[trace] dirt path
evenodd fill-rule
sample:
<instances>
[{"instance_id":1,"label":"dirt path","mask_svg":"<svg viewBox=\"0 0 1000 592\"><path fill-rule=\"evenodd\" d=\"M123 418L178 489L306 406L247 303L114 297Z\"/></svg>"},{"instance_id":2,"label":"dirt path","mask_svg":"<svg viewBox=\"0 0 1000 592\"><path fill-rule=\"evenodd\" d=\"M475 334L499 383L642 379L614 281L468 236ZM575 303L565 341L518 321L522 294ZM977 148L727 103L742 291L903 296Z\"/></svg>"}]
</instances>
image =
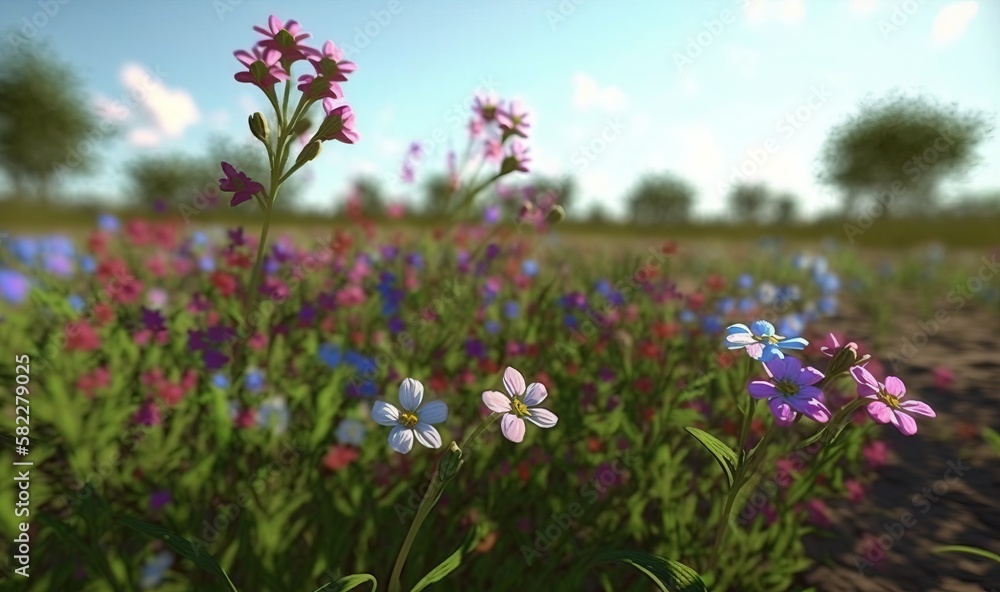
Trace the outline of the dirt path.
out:
<instances>
[{"instance_id":1,"label":"dirt path","mask_svg":"<svg viewBox=\"0 0 1000 592\"><path fill-rule=\"evenodd\" d=\"M887 425L883 439L891 449L890 463L881 469L862 503L839 502L832 505L832 538L811 537L806 543L810 553L821 565L805 576L803 585L825 592L923 591L962 592L1000 591L1000 564L968 555L931 553L936 545L955 544L978 546L1000 554L1000 460L978 435L984 425L1000 430L1000 320L995 312L974 309L972 305L951 313L947 321L896 370L906 383L908 396L927 401L939 415L933 420L918 420L919 434L908 438ZM915 310L896 311L892 344L900 352L903 336L919 343L921 315ZM829 327L857 337L867 335L865 316L847 310L841 318L829 323ZM936 389L932 370L941 365L954 371L954 384L947 390ZM891 546L882 554L869 533ZM884 360L890 351L876 353Z\"/></svg>"}]
</instances>

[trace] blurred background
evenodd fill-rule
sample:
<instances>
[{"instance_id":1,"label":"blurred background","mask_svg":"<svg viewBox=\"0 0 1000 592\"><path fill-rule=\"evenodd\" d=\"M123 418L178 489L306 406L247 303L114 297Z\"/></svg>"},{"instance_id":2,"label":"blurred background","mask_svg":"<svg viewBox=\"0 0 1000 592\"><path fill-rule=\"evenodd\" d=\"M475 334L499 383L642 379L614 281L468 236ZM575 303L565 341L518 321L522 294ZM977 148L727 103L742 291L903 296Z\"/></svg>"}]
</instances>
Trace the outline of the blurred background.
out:
<instances>
[{"instance_id":1,"label":"blurred background","mask_svg":"<svg viewBox=\"0 0 1000 592\"><path fill-rule=\"evenodd\" d=\"M352 199L374 218L406 211L405 224L435 219L450 191L449 164L467 145L473 95L518 99L529 113L531 162L524 182L555 192L568 214L567 229L635 232L634 226L674 225L677 232L759 235L759 225L781 225L786 236L832 236L874 245L933 239L972 245L989 238L1000 210L1000 142L993 133L1000 72L1000 7L997 3L864 0L817 2L774 0L618 4L580 0L467 3L394 0L332 4L284 1L277 16L322 25L358 68L344 90L356 114L360 143L325 151L306 175L297 175L280 199L281 214L291 223L332 224ZM247 115L270 111L261 92L232 78L242 67L232 54L257 39L252 29L276 9L273 3L239 0L141 3L107 0L98 12L81 2L10 0L0 18L0 163L5 227L25 230L92 220L85 212L114 210L125 215L193 211L205 222L254 213L252 208L209 207L224 159L265 180L266 155L247 130ZM878 218L878 233L865 231Z\"/></svg>"}]
</instances>

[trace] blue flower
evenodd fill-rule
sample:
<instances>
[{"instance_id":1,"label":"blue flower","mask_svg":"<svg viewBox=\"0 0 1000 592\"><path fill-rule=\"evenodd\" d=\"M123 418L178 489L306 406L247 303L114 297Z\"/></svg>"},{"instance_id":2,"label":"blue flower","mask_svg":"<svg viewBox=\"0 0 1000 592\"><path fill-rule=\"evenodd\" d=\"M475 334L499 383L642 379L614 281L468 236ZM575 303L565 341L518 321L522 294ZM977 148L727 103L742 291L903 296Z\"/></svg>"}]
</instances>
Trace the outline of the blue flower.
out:
<instances>
[{"instance_id":1,"label":"blue flower","mask_svg":"<svg viewBox=\"0 0 1000 592\"><path fill-rule=\"evenodd\" d=\"M837 313L838 305L837 297L830 295L826 295L819 300L818 309L823 315L832 316Z\"/></svg>"},{"instance_id":2,"label":"blue flower","mask_svg":"<svg viewBox=\"0 0 1000 592\"><path fill-rule=\"evenodd\" d=\"M770 323L763 320L757 320L748 327L742 324L736 324L729 326L726 330L726 347L731 350L746 349L751 358L765 363L775 359L784 359L784 354L781 349L794 350L802 350L809 342L797 337L789 339L775 334L775 327Z\"/></svg>"},{"instance_id":3,"label":"blue flower","mask_svg":"<svg viewBox=\"0 0 1000 592\"><path fill-rule=\"evenodd\" d=\"M774 304L778 296L778 288L769 282L763 282L758 286L757 293L757 298L764 306Z\"/></svg>"},{"instance_id":4,"label":"blue flower","mask_svg":"<svg viewBox=\"0 0 1000 592\"><path fill-rule=\"evenodd\" d=\"M209 255L202 255L198 260L198 266L201 271L206 272L211 272L215 270L215 262L213 258Z\"/></svg>"},{"instance_id":5,"label":"blue flower","mask_svg":"<svg viewBox=\"0 0 1000 592\"><path fill-rule=\"evenodd\" d=\"M191 236L192 244L199 247L207 245L209 241L208 237L206 233L202 231L194 231Z\"/></svg>"},{"instance_id":6,"label":"blue flower","mask_svg":"<svg viewBox=\"0 0 1000 592\"><path fill-rule=\"evenodd\" d=\"M525 260L522 264L522 273L530 277L535 277L539 271L539 267L536 261L532 260Z\"/></svg>"},{"instance_id":7,"label":"blue flower","mask_svg":"<svg viewBox=\"0 0 1000 592\"><path fill-rule=\"evenodd\" d=\"M220 372L213 375L211 381L213 386L220 389L228 389L230 384L229 378L223 373Z\"/></svg>"},{"instance_id":8,"label":"blue flower","mask_svg":"<svg viewBox=\"0 0 1000 592\"><path fill-rule=\"evenodd\" d=\"M362 422L352 419L343 419L335 431L335 436L340 443L359 447L363 444L367 430L366 426Z\"/></svg>"},{"instance_id":9,"label":"blue flower","mask_svg":"<svg viewBox=\"0 0 1000 592\"><path fill-rule=\"evenodd\" d=\"M505 316L509 319L514 319L518 317L520 313L520 307L518 302L514 301L508 301L504 306L504 312Z\"/></svg>"},{"instance_id":10,"label":"blue flower","mask_svg":"<svg viewBox=\"0 0 1000 592\"><path fill-rule=\"evenodd\" d=\"M827 294L831 294L837 292L840 288L840 281L838 276L832 273L828 273L818 279L817 283L822 291Z\"/></svg>"},{"instance_id":11,"label":"blue flower","mask_svg":"<svg viewBox=\"0 0 1000 592\"><path fill-rule=\"evenodd\" d=\"M86 255L82 255L79 260L80 268L84 273L89 274L93 273L96 269L96 263L92 256Z\"/></svg>"},{"instance_id":12,"label":"blue flower","mask_svg":"<svg viewBox=\"0 0 1000 592\"><path fill-rule=\"evenodd\" d=\"M61 253L48 253L44 256L43 265L45 271L54 275L65 278L73 274L74 268L72 259Z\"/></svg>"},{"instance_id":13,"label":"blue flower","mask_svg":"<svg viewBox=\"0 0 1000 592\"><path fill-rule=\"evenodd\" d=\"M264 373L258 369L250 369L246 374L244 383L247 389L251 392L257 392L263 389L265 381Z\"/></svg>"},{"instance_id":14,"label":"blue flower","mask_svg":"<svg viewBox=\"0 0 1000 592\"><path fill-rule=\"evenodd\" d=\"M805 321L802 315L794 313L783 316L779 323L780 332L784 335L797 338L801 335L804 329Z\"/></svg>"},{"instance_id":15,"label":"blue flower","mask_svg":"<svg viewBox=\"0 0 1000 592\"><path fill-rule=\"evenodd\" d=\"M719 314L724 315L728 315L735 311L736 307L736 302L735 298L729 297L723 297L718 300L717 305L717 310Z\"/></svg>"},{"instance_id":16,"label":"blue flower","mask_svg":"<svg viewBox=\"0 0 1000 592\"><path fill-rule=\"evenodd\" d=\"M146 561L141 570L141 574L140 587L144 589L151 589L159 586L167 572L174 563L174 555L169 551L162 551Z\"/></svg>"},{"instance_id":17,"label":"blue flower","mask_svg":"<svg viewBox=\"0 0 1000 592\"><path fill-rule=\"evenodd\" d=\"M21 264L29 266L33 266L39 253L39 246L37 240L31 237L18 237L11 240L10 245L10 251Z\"/></svg>"},{"instance_id":18,"label":"blue flower","mask_svg":"<svg viewBox=\"0 0 1000 592\"><path fill-rule=\"evenodd\" d=\"M500 328L499 324L496 321L490 320L485 322L484 327L486 331L490 334L495 334L499 332Z\"/></svg>"},{"instance_id":19,"label":"blue flower","mask_svg":"<svg viewBox=\"0 0 1000 592\"><path fill-rule=\"evenodd\" d=\"M70 295L67 299L67 301L74 311L78 312L78 313L82 311L85 305L84 299L78 295Z\"/></svg>"},{"instance_id":20,"label":"blue flower","mask_svg":"<svg viewBox=\"0 0 1000 592\"><path fill-rule=\"evenodd\" d=\"M290 418L290 413L287 403L283 397L274 397L264 400L258 409L258 426L265 428L271 428L274 434L283 434L287 429Z\"/></svg>"},{"instance_id":21,"label":"blue flower","mask_svg":"<svg viewBox=\"0 0 1000 592\"><path fill-rule=\"evenodd\" d=\"M739 276L736 283L738 288L743 290L747 290L752 289L754 281L753 276L747 273L744 273Z\"/></svg>"},{"instance_id":22,"label":"blue flower","mask_svg":"<svg viewBox=\"0 0 1000 592\"><path fill-rule=\"evenodd\" d=\"M111 214L101 214L98 218L97 223L100 230L114 233L120 229L120 222L118 218Z\"/></svg>"},{"instance_id":23,"label":"blue flower","mask_svg":"<svg viewBox=\"0 0 1000 592\"><path fill-rule=\"evenodd\" d=\"M75 248L71 240L67 237L60 235L54 235L42 239L42 250L45 254L52 255L60 255L71 259L75 253Z\"/></svg>"},{"instance_id":24,"label":"blue flower","mask_svg":"<svg viewBox=\"0 0 1000 592\"><path fill-rule=\"evenodd\" d=\"M705 315L701 320L701 329L707 333L716 333L722 330L723 325L720 317L716 315Z\"/></svg>"},{"instance_id":25,"label":"blue flower","mask_svg":"<svg viewBox=\"0 0 1000 592\"><path fill-rule=\"evenodd\" d=\"M416 252L408 254L405 260L407 265L416 269L421 269L423 266L423 258L421 254Z\"/></svg>"},{"instance_id":26,"label":"blue flower","mask_svg":"<svg viewBox=\"0 0 1000 592\"><path fill-rule=\"evenodd\" d=\"M342 353L340 347L334 344L323 344L318 351L318 357L322 362L332 369L338 368L342 361Z\"/></svg>"},{"instance_id":27,"label":"blue flower","mask_svg":"<svg viewBox=\"0 0 1000 592\"><path fill-rule=\"evenodd\" d=\"M756 309L757 304L753 298L745 297L740 299L738 306L739 313L747 314Z\"/></svg>"},{"instance_id":28,"label":"blue flower","mask_svg":"<svg viewBox=\"0 0 1000 592\"><path fill-rule=\"evenodd\" d=\"M32 284L28 278L19 272L7 269L0 269L0 298L12 303L19 304L23 302L27 297L30 291Z\"/></svg>"}]
</instances>

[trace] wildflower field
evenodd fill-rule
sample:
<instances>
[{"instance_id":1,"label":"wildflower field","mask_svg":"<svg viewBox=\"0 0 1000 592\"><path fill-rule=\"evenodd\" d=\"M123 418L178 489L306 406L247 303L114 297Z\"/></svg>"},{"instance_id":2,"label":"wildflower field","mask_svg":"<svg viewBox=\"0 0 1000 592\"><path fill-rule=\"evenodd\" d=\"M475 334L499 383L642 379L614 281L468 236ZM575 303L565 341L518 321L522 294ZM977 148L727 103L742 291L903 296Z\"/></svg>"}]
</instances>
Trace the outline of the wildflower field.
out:
<instances>
[{"instance_id":1,"label":"wildflower field","mask_svg":"<svg viewBox=\"0 0 1000 592\"><path fill-rule=\"evenodd\" d=\"M298 23L271 16L235 55L235 81L264 94L274 113L248 115L247 130L267 156L268 178L254 178L234 162L218 162L210 209L252 214L221 224L183 204L153 213L106 212L58 230L5 226L0 245L0 373L3 394L0 496L4 590L111 592L136 590L273 592L466 590L671 591L987 590L1000 582L1000 522L995 502L1000 454L997 336L1000 325L1000 244L990 228L956 246L926 240L882 250L857 246L851 232L791 241L776 226L754 227L749 237L695 236L667 225L612 235L574 229L555 193L519 181L531 168L529 111L517 101L479 94L470 101L466 160L448 157L450 186L443 215L417 224L368 214L359 197L336 224L289 225L276 222L275 207L289 178L313 166L321 151L349 150L362 139L344 92L357 68L332 41L315 44ZM904 229L897 221L880 220L857 234Z\"/></svg>"}]
</instances>

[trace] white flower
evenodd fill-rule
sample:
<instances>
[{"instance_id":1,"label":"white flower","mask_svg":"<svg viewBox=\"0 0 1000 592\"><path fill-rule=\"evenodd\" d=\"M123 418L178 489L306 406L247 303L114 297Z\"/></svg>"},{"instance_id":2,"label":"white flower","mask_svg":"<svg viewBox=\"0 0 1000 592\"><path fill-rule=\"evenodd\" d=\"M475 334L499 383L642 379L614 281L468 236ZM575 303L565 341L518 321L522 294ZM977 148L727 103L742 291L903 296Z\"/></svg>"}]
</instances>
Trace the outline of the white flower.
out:
<instances>
[{"instance_id":1,"label":"white flower","mask_svg":"<svg viewBox=\"0 0 1000 592\"><path fill-rule=\"evenodd\" d=\"M441 448L442 442L439 433L432 425L446 421L448 411L447 406L442 401L432 401L421 408L424 388L420 382L406 377L399 389L399 400L403 411L390 404L378 400L371 410L371 418L378 424L393 428L388 437L389 447L402 454L407 454L412 448L414 437L424 446L430 448Z\"/></svg>"},{"instance_id":2,"label":"white flower","mask_svg":"<svg viewBox=\"0 0 1000 592\"><path fill-rule=\"evenodd\" d=\"M338 426L335 432L336 439L342 444L347 444L360 447L364 440L366 432L367 431L363 423L353 419L344 419Z\"/></svg>"},{"instance_id":3,"label":"white flower","mask_svg":"<svg viewBox=\"0 0 1000 592\"><path fill-rule=\"evenodd\" d=\"M287 429L290 417L290 412L284 397L272 397L263 401L258 410L258 426L265 428L271 428L275 434L282 435Z\"/></svg>"},{"instance_id":4,"label":"white flower","mask_svg":"<svg viewBox=\"0 0 1000 592\"><path fill-rule=\"evenodd\" d=\"M497 391L487 391L483 393L482 400L491 411L504 414L501 420L501 431L508 440L517 443L522 441L525 433L525 419L542 428L550 428L555 426L558 420L557 416L547 409L535 407L547 397L547 389L540 383L533 383L525 388L525 381L521 373L512 367L508 367L505 372L503 381L509 397Z\"/></svg>"},{"instance_id":5,"label":"white flower","mask_svg":"<svg viewBox=\"0 0 1000 592\"><path fill-rule=\"evenodd\" d=\"M169 551L162 551L146 561L141 571L141 577L140 586L144 589L151 589L159 586L167 572L174 563L174 555Z\"/></svg>"}]
</instances>

